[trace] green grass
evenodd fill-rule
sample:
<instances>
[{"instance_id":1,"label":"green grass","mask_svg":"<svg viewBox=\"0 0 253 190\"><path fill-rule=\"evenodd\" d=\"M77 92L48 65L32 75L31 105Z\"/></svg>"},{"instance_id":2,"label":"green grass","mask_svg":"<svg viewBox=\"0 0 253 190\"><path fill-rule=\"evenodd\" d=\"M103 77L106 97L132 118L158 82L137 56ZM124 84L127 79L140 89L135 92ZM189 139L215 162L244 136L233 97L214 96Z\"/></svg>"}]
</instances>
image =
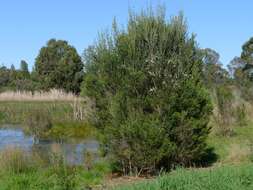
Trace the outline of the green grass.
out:
<instances>
[{"instance_id":1,"label":"green grass","mask_svg":"<svg viewBox=\"0 0 253 190\"><path fill-rule=\"evenodd\" d=\"M226 163L232 163L236 162L237 163L248 162L252 161L253 151L253 123L249 121L248 125L241 127L235 126L233 129L235 134L234 135L230 137L218 136L214 134L210 134L209 138L208 139L208 144L212 147L214 148L215 155L216 153L218 157L217 163L215 164Z\"/></svg>"},{"instance_id":2,"label":"green grass","mask_svg":"<svg viewBox=\"0 0 253 190\"><path fill-rule=\"evenodd\" d=\"M95 168L89 171L88 171L83 168L73 168L65 169L61 169L59 173L50 168L37 168L33 170L27 172L17 173L6 173L0 172L0 190L66 190L78 190L84 189L87 187L92 187L102 183L103 179L108 171L107 166L103 166L105 170L100 170L96 169L96 165ZM102 167L97 167L100 168Z\"/></svg>"},{"instance_id":3,"label":"green grass","mask_svg":"<svg viewBox=\"0 0 253 190\"><path fill-rule=\"evenodd\" d=\"M28 154L24 151L16 148L8 148L0 153L0 190L77 190L81 190L101 184L104 178L111 170L110 164L105 161L93 162L89 169L83 166L67 166L63 156L59 154L52 155L52 162L48 165L43 165L39 158L32 154Z\"/></svg>"},{"instance_id":4,"label":"green grass","mask_svg":"<svg viewBox=\"0 0 253 190\"><path fill-rule=\"evenodd\" d=\"M249 165L233 166L224 166L219 168L211 169L201 169L197 170L195 169L191 170L183 169L178 169L172 172L168 175L162 176L154 180L133 184L135 185L123 186L115 188L113 190L253 190L253 164Z\"/></svg>"}]
</instances>

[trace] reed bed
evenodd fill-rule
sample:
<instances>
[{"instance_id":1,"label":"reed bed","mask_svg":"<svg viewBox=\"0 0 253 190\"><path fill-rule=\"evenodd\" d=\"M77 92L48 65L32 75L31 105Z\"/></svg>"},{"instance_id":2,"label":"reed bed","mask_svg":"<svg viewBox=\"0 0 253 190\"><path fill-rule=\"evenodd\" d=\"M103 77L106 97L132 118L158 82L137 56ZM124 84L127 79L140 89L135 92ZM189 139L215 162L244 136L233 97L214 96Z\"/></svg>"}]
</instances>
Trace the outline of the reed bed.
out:
<instances>
[{"instance_id":1,"label":"reed bed","mask_svg":"<svg viewBox=\"0 0 253 190\"><path fill-rule=\"evenodd\" d=\"M30 92L26 91L7 91L0 93L0 101L78 101L82 100L82 98L72 93L67 93L61 90L53 89L47 92L41 91Z\"/></svg>"},{"instance_id":2,"label":"reed bed","mask_svg":"<svg viewBox=\"0 0 253 190\"><path fill-rule=\"evenodd\" d=\"M90 99L78 96L72 93L67 93L60 90L53 89L47 92L35 91L37 92L28 92L24 91L20 92L8 91L0 93L0 122L5 123L21 123L25 120L26 115L37 110L48 112L52 116L53 122L66 121L81 121L88 120L88 117L92 118L94 110L94 103Z\"/></svg>"},{"instance_id":3,"label":"reed bed","mask_svg":"<svg viewBox=\"0 0 253 190\"><path fill-rule=\"evenodd\" d=\"M6 124L16 124L14 123L20 124L24 122L32 113L39 112L44 112L48 114L51 118L53 123L57 123L77 121L87 121L92 113L92 108L89 107L89 104L83 101L74 102L66 101L0 101L0 123Z\"/></svg>"}]
</instances>

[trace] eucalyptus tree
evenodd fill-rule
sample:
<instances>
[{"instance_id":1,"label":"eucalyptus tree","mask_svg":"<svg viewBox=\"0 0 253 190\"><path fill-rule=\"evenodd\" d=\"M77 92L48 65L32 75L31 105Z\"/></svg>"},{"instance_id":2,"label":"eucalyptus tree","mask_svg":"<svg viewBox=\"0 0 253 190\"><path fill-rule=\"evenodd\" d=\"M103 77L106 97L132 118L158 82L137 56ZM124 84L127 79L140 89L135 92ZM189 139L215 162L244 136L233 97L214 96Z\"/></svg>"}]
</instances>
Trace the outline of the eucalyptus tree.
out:
<instances>
[{"instance_id":1,"label":"eucalyptus tree","mask_svg":"<svg viewBox=\"0 0 253 190\"><path fill-rule=\"evenodd\" d=\"M236 57L229 63L228 67L233 78L234 82L239 89L243 98L252 101L253 99L253 38L250 38L249 40L242 45L242 50L241 55L240 57Z\"/></svg>"},{"instance_id":2,"label":"eucalyptus tree","mask_svg":"<svg viewBox=\"0 0 253 190\"><path fill-rule=\"evenodd\" d=\"M203 54L203 77L205 85L207 86L209 90L214 90L217 86L229 83L231 78L228 71L224 68L223 69L222 64L220 60L220 55L216 51L209 48L207 48L202 50Z\"/></svg>"}]
</instances>

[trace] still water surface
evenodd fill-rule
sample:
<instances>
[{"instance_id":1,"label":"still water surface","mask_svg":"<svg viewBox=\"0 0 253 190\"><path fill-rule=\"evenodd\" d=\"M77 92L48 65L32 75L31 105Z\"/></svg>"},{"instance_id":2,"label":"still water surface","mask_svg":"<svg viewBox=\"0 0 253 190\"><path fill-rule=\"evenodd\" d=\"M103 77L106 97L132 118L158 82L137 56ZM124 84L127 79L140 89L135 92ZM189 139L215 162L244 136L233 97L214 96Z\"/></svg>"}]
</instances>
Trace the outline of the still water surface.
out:
<instances>
[{"instance_id":1,"label":"still water surface","mask_svg":"<svg viewBox=\"0 0 253 190\"><path fill-rule=\"evenodd\" d=\"M21 128L5 125L0 127L0 151L5 149L9 147L17 147L22 149L28 152L36 153L45 160L49 160L53 153L59 153L63 155L65 159L68 164L83 164L85 159L85 152L93 153L97 159L97 155L99 144L95 139L81 140L83 141L73 139L70 141L61 142L54 140L35 140L33 136L29 136L25 135Z\"/></svg>"}]
</instances>

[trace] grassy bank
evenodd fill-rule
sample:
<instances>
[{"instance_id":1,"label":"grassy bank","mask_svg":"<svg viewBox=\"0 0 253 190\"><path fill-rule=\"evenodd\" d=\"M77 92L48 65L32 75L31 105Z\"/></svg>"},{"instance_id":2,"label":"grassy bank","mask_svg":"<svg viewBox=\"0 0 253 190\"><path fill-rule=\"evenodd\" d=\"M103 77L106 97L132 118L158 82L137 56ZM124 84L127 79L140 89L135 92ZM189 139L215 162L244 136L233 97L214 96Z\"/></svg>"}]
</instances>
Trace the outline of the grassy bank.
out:
<instances>
[{"instance_id":1,"label":"grassy bank","mask_svg":"<svg viewBox=\"0 0 253 190\"><path fill-rule=\"evenodd\" d=\"M194 170L188 169L177 169L176 171L172 172L168 175L163 175L165 176L160 177L155 180L143 182L128 186L122 186L113 189L116 190L215 190L248 190L253 189L253 164L246 165L234 166L225 166L213 169L198 169L200 170L192 169Z\"/></svg>"},{"instance_id":2,"label":"grassy bank","mask_svg":"<svg viewBox=\"0 0 253 190\"><path fill-rule=\"evenodd\" d=\"M229 164L248 163L253 161L253 138L252 140L253 134L253 122L249 122L247 125L242 127L238 126L233 127L233 133L235 133L231 136L220 136L216 134L211 133L209 136L208 140L208 144L214 149L214 152L217 156L217 160L215 164L213 165Z\"/></svg>"},{"instance_id":3,"label":"grassy bank","mask_svg":"<svg viewBox=\"0 0 253 190\"><path fill-rule=\"evenodd\" d=\"M0 173L0 190L74 190L89 189L98 185L101 184L104 178L110 171L110 166L107 162L103 161L97 162L92 162L88 169L86 165L80 166L69 166L65 164L64 158L60 155L56 154L52 154L51 160L49 165L43 164L39 157L35 155L31 155L19 149L9 148L0 153L0 164L1 168Z\"/></svg>"},{"instance_id":4,"label":"grassy bank","mask_svg":"<svg viewBox=\"0 0 253 190\"><path fill-rule=\"evenodd\" d=\"M107 166L101 164L97 164L93 169L89 171L82 168L70 168L64 167L56 170L51 168L38 168L28 171L20 173L7 173L1 172L0 177L0 190L83 190L98 186L102 182L105 175L109 170L108 170Z\"/></svg>"}]
</instances>

